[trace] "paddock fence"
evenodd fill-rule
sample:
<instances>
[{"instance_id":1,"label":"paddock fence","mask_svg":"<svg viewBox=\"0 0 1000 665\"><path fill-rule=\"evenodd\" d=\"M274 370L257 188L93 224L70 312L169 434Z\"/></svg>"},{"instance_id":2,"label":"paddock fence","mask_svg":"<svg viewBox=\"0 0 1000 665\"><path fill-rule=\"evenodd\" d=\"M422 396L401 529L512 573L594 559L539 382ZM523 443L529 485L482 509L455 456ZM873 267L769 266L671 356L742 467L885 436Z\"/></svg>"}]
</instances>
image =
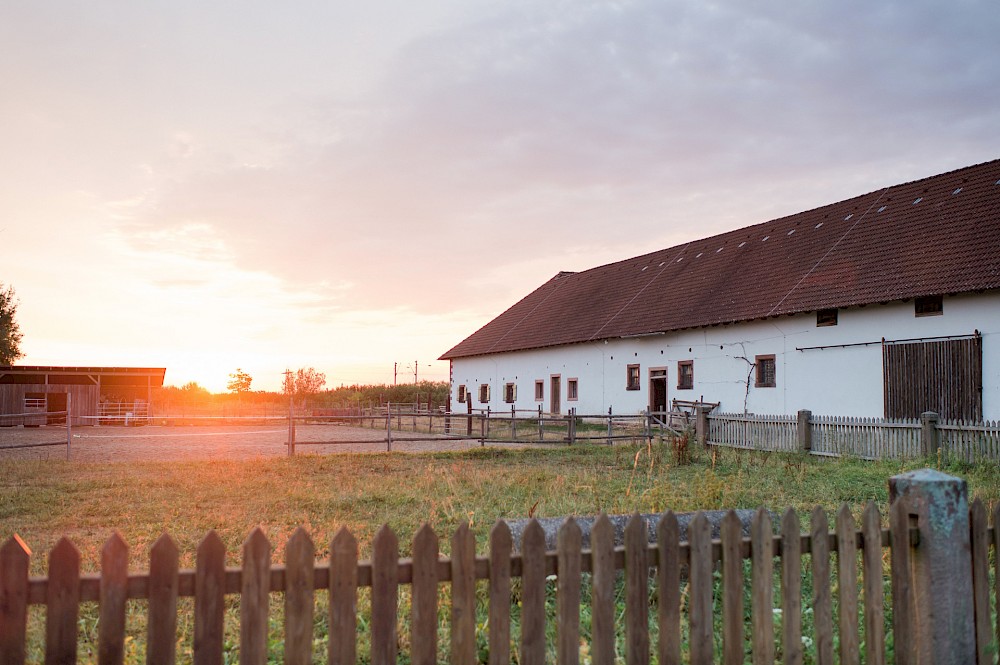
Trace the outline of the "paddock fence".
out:
<instances>
[{"instance_id":1,"label":"paddock fence","mask_svg":"<svg viewBox=\"0 0 1000 665\"><path fill-rule=\"evenodd\" d=\"M296 426L331 422L383 430L386 450L391 452L393 442L426 441L442 439L474 440L482 446L489 444L521 444L525 445L595 443L613 444L620 442L633 443L651 441L654 437L677 431L661 424L677 414L661 413L615 414L611 408L607 414L578 414L574 408L567 414L551 414L541 410L519 410L469 409L465 412L448 412L441 409L422 409L415 405L386 404L352 413L329 415L313 410L307 413L291 410L286 420L289 424L289 455L293 454L296 446L368 442L372 440L300 441L295 438Z\"/></svg>"},{"instance_id":2,"label":"paddock fence","mask_svg":"<svg viewBox=\"0 0 1000 665\"><path fill-rule=\"evenodd\" d=\"M1000 461L1000 421L977 422L939 419L936 413L925 413L918 419L904 419L856 418L814 415L806 410L792 416L720 413L701 415L706 433L704 441L709 445L748 449L791 452L800 451L822 456L848 456L866 459L909 458L942 456L948 459L973 463L981 461Z\"/></svg>"},{"instance_id":3,"label":"paddock fence","mask_svg":"<svg viewBox=\"0 0 1000 665\"><path fill-rule=\"evenodd\" d=\"M205 665L236 661L255 665L282 658L288 664L368 662L387 665L407 656L411 663L436 663L446 650L451 663L506 664L540 665L549 662L577 665L583 651L592 664L610 665L622 656L628 664L692 662L767 663L834 662L835 649L842 663L909 663L991 663L996 648L995 631L1000 629L990 595L1000 593L1000 583L990 581L990 547L997 561L999 507L989 527L987 510L979 500L968 506L965 481L926 469L892 478L888 527L873 502L863 510L860 527L846 504L836 515L833 530L823 509L813 510L805 533L794 509L785 510L776 526L763 508L756 513L747 538L734 511L725 516L716 540L704 515L697 513L682 540L677 516L668 511L659 522L654 543L641 516L632 516L619 546L609 519L597 519L585 549L578 524L570 517L561 525L556 551L546 551L543 528L532 520L518 545L502 520L489 531L489 553L477 556L475 535L465 523L450 538L450 556L441 556L439 536L426 524L413 537L410 557L400 558L398 536L385 525L374 535L370 560L361 560L357 539L343 527L329 543L330 560L316 563L316 545L301 527L284 546L284 564L272 564L273 548L260 527L252 531L242 546L240 567L225 567L229 552L213 530L199 543L194 570L178 570L179 548L166 533L152 545L147 572L129 572L129 547L116 532L103 547L99 574L81 574L81 556L66 537L50 550L46 577L29 578L31 550L16 534L0 548L0 663L19 665L42 650L48 663L77 663L82 609L96 604L97 662L110 665L123 662L126 640L142 641L149 665L169 665L179 659ZM29 606L44 608L44 631L33 631L43 644L28 641ZM144 631L126 626L130 600L145 612ZM178 621L193 621L193 640L178 639ZM368 645L367 653L358 654L358 642Z\"/></svg>"}]
</instances>

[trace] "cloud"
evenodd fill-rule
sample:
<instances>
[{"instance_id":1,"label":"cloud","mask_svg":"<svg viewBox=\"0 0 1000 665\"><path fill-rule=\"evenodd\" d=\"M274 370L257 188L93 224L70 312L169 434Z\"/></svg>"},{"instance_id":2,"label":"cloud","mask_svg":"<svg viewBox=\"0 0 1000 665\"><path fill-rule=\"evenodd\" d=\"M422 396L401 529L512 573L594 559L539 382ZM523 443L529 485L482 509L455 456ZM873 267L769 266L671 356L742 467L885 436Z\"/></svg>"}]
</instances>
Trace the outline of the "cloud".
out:
<instances>
[{"instance_id":1,"label":"cloud","mask_svg":"<svg viewBox=\"0 0 1000 665\"><path fill-rule=\"evenodd\" d=\"M697 4L676 2L514 2L461 24L418 35L394 55L376 86L350 99L326 89L306 103L281 102L282 116L242 128L255 138L216 149L210 159L179 129L169 149L188 164L163 176L151 209L144 207L127 222L136 243L148 243L151 235L211 228L212 251L225 252L243 269L264 270L323 297L322 281L341 284L334 295L339 305L360 310L404 306L423 313L469 307L496 310L561 269L577 269L653 249L659 245L747 224L991 157L982 141L1000 126L1000 55L995 41L1000 19L990 3L815 3L791 6L770 2Z\"/></svg>"}]
</instances>

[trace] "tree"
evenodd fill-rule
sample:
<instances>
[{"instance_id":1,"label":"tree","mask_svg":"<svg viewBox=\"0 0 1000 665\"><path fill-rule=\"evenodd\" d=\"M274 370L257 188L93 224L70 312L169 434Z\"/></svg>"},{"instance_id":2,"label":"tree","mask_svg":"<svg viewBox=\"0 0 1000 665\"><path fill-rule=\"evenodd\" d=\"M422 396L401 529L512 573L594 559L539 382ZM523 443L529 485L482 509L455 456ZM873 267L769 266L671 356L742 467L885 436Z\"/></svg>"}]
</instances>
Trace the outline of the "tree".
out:
<instances>
[{"instance_id":1,"label":"tree","mask_svg":"<svg viewBox=\"0 0 1000 665\"><path fill-rule=\"evenodd\" d=\"M241 395L250 391L251 385L253 379L251 375L239 368L234 372L229 375L230 379L227 385L228 391Z\"/></svg>"},{"instance_id":2,"label":"tree","mask_svg":"<svg viewBox=\"0 0 1000 665\"><path fill-rule=\"evenodd\" d=\"M325 386L326 380L325 374L317 371L311 367L309 368L300 368L293 372L289 370L285 372L285 378L283 384L283 391L285 394L303 399L316 394Z\"/></svg>"},{"instance_id":3,"label":"tree","mask_svg":"<svg viewBox=\"0 0 1000 665\"><path fill-rule=\"evenodd\" d=\"M13 287L9 286L5 288L0 282L0 365L11 365L24 355L20 349L22 334L16 321L16 313L19 302L16 297Z\"/></svg>"}]
</instances>

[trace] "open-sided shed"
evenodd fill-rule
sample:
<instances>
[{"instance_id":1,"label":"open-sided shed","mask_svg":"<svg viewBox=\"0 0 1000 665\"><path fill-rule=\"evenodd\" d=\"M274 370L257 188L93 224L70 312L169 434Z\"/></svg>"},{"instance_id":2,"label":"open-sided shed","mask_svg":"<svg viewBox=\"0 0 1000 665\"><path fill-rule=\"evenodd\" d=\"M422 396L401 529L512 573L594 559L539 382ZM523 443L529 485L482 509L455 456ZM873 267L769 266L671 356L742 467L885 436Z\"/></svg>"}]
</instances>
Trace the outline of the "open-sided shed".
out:
<instances>
[{"instance_id":1,"label":"open-sided shed","mask_svg":"<svg viewBox=\"0 0 1000 665\"><path fill-rule=\"evenodd\" d=\"M21 366L0 366L0 426L45 424L51 420L63 421L61 416L47 415L66 412L68 400L71 404L71 416L73 425L93 424L130 418L140 421L148 420L153 389L162 387L166 368ZM16 414L29 414L18 418Z\"/></svg>"}]
</instances>

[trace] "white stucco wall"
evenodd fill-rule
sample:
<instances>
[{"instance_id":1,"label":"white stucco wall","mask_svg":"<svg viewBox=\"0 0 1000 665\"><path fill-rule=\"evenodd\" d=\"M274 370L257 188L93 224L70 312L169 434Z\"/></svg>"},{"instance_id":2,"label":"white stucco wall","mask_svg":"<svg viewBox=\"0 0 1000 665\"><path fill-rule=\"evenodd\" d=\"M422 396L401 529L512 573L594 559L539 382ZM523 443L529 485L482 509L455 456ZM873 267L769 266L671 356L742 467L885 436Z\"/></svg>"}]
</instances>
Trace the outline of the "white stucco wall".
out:
<instances>
[{"instance_id":1,"label":"white stucco wall","mask_svg":"<svg viewBox=\"0 0 1000 665\"><path fill-rule=\"evenodd\" d=\"M504 401L504 385L509 382L517 384L517 410L536 410L540 404L548 412L552 375L559 375L562 413L576 406L578 414L636 413L648 408L650 398L649 371L655 368L667 369L667 399L718 401L722 412L787 413L809 408L815 414L879 417L883 415L882 337L890 340L971 334L978 329L983 336L983 408L985 419L1000 419L1000 292L945 297L943 316L915 317L913 301L838 310L838 326L817 327L814 313L644 337L611 340L453 360L452 373L452 405L455 412L466 408L457 402L458 385L467 386L475 409L509 410L512 406ZM775 354L776 384L773 388L755 387L750 365L757 355ZM678 389L677 362L694 360L694 387L689 390ZM640 391L625 390L628 364L640 364ZM567 379L578 379L579 398L575 402L567 400ZM478 387L482 384L491 385L489 404L478 401ZM536 402L533 387L538 378L545 382L544 400ZM862 343L874 342L867 346L803 350L798 348Z\"/></svg>"}]
</instances>

